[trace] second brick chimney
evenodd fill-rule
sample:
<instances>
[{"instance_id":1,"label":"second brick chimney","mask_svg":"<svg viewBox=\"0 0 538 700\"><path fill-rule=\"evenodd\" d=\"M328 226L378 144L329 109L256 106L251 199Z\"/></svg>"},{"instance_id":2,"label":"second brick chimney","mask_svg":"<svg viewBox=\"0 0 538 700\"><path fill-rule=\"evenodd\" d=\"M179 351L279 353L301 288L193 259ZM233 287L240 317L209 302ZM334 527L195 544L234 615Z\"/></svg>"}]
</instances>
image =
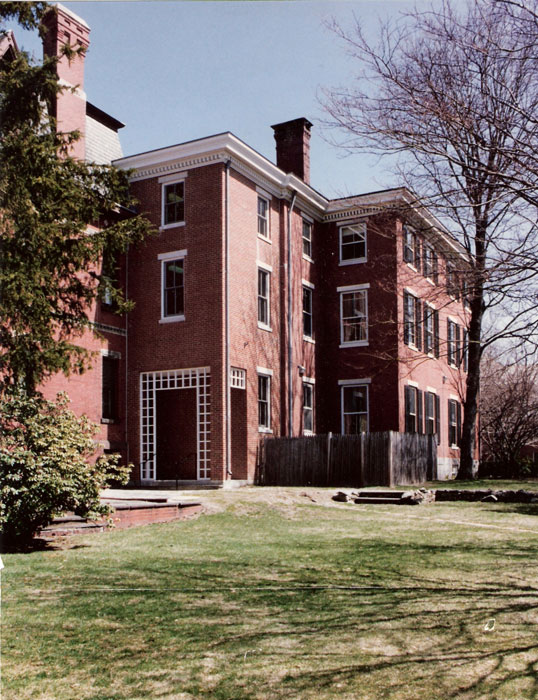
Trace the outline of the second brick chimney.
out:
<instances>
[{"instance_id":1,"label":"second brick chimney","mask_svg":"<svg viewBox=\"0 0 538 700\"><path fill-rule=\"evenodd\" d=\"M272 126L276 143L276 165L287 173L291 172L303 180L308 185L310 181L310 130L313 124L305 118L299 118L278 124Z\"/></svg>"},{"instance_id":2,"label":"second brick chimney","mask_svg":"<svg viewBox=\"0 0 538 700\"><path fill-rule=\"evenodd\" d=\"M44 56L55 57L60 55L62 46L67 44L75 50L82 46L83 52L69 60L64 56L58 61L57 68L59 83L67 88L58 94L55 112L58 130L64 132L77 130L81 133L81 137L74 145L72 149L72 155L83 160L85 156L84 136L86 117L86 97L84 91L84 54L88 47L90 42L89 38L90 28L82 19L61 4L57 4L44 16L44 23L47 29L43 42ZM77 88L73 93L68 88Z\"/></svg>"}]
</instances>

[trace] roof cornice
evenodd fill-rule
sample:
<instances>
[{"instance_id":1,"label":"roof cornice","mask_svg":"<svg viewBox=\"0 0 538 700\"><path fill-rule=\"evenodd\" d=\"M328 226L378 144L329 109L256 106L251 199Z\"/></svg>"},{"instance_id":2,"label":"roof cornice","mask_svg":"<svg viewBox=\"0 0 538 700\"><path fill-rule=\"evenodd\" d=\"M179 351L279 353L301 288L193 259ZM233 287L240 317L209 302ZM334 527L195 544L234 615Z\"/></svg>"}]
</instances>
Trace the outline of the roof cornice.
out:
<instances>
[{"instance_id":1,"label":"roof cornice","mask_svg":"<svg viewBox=\"0 0 538 700\"><path fill-rule=\"evenodd\" d=\"M255 181L259 181L275 194L288 199L293 191L297 192L298 197L320 216L325 212L329 201L293 174L286 173L235 136L230 132L224 133L185 143L118 159L113 164L122 169L133 169L132 181L142 180L205 165L231 160L233 167Z\"/></svg>"}]
</instances>

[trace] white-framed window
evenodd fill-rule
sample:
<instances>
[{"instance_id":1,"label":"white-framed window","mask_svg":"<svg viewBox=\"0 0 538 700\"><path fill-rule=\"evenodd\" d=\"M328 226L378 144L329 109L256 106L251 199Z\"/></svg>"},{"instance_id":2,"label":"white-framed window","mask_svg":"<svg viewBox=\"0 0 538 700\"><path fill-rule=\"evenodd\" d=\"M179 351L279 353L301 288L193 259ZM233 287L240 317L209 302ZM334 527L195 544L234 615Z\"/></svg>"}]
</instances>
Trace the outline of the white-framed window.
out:
<instances>
[{"instance_id":1,"label":"white-framed window","mask_svg":"<svg viewBox=\"0 0 538 700\"><path fill-rule=\"evenodd\" d=\"M431 391L426 391L424 395L424 407L425 429L425 434L433 434L437 435L439 445L440 441L440 403L439 396L435 393Z\"/></svg>"},{"instance_id":2,"label":"white-framed window","mask_svg":"<svg viewBox=\"0 0 538 700\"><path fill-rule=\"evenodd\" d=\"M452 447L458 447L460 442L461 434L461 403L454 399L448 399L448 444Z\"/></svg>"},{"instance_id":3,"label":"white-framed window","mask_svg":"<svg viewBox=\"0 0 538 700\"><path fill-rule=\"evenodd\" d=\"M162 184L162 226L169 226L184 223L185 219L184 202L184 198L185 184L184 179L180 181Z\"/></svg>"},{"instance_id":4,"label":"white-framed window","mask_svg":"<svg viewBox=\"0 0 538 700\"><path fill-rule=\"evenodd\" d=\"M423 433L422 416L422 396L423 392L416 387L411 385L405 385L404 390L405 416L405 433Z\"/></svg>"},{"instance_id":5,"label":"white-framed window","mask_svg":"<svg viewBox=\"0 0 538 700\"><path fill-rule=\"evenodd\" d=\"M419 350L422 350L422 302L416 297L408 291L404 291L403 302L404 300L404 343Z\"/></svg>"},{"instance_id":6,"label":"white-framed window","mask_svg":"<svg viewBox=\"0 0 538 700\"><path fill-rule=\"evenodd\" d=\"M410 225L403 225L403 257L404 261L413 266L418 270L420 270L421 251L420 239L415 230Z\"/></svg>"},{"instance_id":7,"label":"white-framed window","mask_svg":"<svg viewBox=\"0 0 538 700\"><path fill-rule=\"evenodd\" d=\"M303 284L302 288L303 300L303 336L309 339L313 339L313 288L304 284Z\"/></svg>"},{"instance_id":8,"label":"white-framed window","mask_svg":"<svg viewBox=\"0 0 538 700\"><path fill-rule=\"evenodd\" d=\"M344 380L341 386L341 398L342 434L357 434L369 431L369 417L368 384L364 383L351 384Z\"/></svg>"},{"instance_id":9,"label":"white-framed window","mask_svg":"<svg viewBox=\"0 0 538 700\"><path fill-rule=\"evenodd\" d=\"M265 197L258 194L257 201L257 227L258 235L266 239L270 239L269 213L270 207L269 200Z\"/></svg>"},{"instance_id":10,"label":"white-framed window","mask_svg":"<svg viewBox=\"0 0 538 700\"><path fill-rule=\"evenodd\" d=\"M460 281L460 276L453 263L446 261L446 286L447 294L454 299L459 300L461 296Z\"/></svg>"},{"instance_id":11,"label":"white-framed window","mask_svg":"<svg viewBox=\"0 0 538 700\"><path fill-rule=\"evenodd\" d=\"M438 284L438 257L436 253L429 244L424 243L423 248L423 272L424 276L435 284Z\"/></svg>"},{"instance_id":12,"label":"white-framed window","mask_svg":"<svg viewBox=\"0 0 538 700\"><path fill-rule=\"evenodd\" d=\"M427 354L432 354L436 357L439 357L439 315L438 311L425 302L424 307L424 352Z\"/></svg>"},{"instance_id":13,"label":"white-framed window","mask_svg":"<svg viewBox=\"0 0 538 700\"><path fill-rule=\"evenodd\" d=\"M368 344L368 285L359 285L348 287L340 287L336 290L340 292L341 346L365 345Z\"/></svg>"},{"instance_id":14,"label":"white-framed window","mask_svg":"<svg viewBox=\"0 0 538 700\"><path fill-rule=\"evenodd\" d=\"M258 423L260 432L270 432L271 428L271 375L258 372Z\"/></svg>"},{"instance_id":15,"label":"white-framed window","mask_svg":"<svg viewBox=\"0 0 538 700\"><path fill-rule=\"evenodd\" d=\"M258 326L267 330L271 328L270 321L270 298L271 276L270 270L258 266L258 291L257 295L258 305Z\"/></svg>"},{"instance_id":16,"label":"white-framed window","mask_svg":"<svg viewBox=\"0 0 538 700\"><path fill-rule=\"evenodd\" d=\"M340 227L339 232L340 264L349 264L361 262L365 262L367 258L367 244L366 246L367 232L366 223L358 223L350 226Z\"/></svg>"},{"instance_id":17,"label":"white-framed window","mask_svg":"<svg viewBox=\"0 0 538 700\"><path fill-rule=\"evenodd\" d=\"M313 381L307 378L303 378L303 434L314 434L314 385Z\"/></svg>"},{"instance_id":18,"label":"white-framed window","mask_svg":"<svg viewBox=\"0 0 538 700\"><path fill-rule=\"evenodd\" d=\"M185 319L185 261L187 250L182 250L159 255L158 258L161 263L161 322L181 321Z\"/></svg>"},{"instance_id":19,"label":"white-framed window","mask_svg":"<svg viewBox=\"0 0 538 700\"><path fill-rule=\"evenodd\" d=\"M447 323L447 360L448 364L454 367L459 367L462 360L462 335L460 326L448 318Z\"/></svg>"},{"instance_id":20,"label":"white-framed window","mask_svg":"<svg viewBox=\"0 0 538 700\"><path fill-rule=\"evenodd\" d=\"M303 256L311 260L312 258L312 236L313 224L309 221L303 218L302 221L302 236Z\"/></svg>"}]
</instances>

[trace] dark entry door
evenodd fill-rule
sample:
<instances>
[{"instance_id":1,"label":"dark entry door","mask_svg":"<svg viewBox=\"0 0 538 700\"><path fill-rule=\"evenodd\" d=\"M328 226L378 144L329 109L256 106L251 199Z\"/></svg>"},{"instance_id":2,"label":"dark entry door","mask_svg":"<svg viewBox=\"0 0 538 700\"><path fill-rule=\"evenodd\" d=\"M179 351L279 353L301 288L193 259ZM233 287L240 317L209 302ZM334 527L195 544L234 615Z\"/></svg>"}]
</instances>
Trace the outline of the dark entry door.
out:
<instances>
[{"instance_id":1,"label":"dark entry door","mask_svg":"<svg viewBox=\"0 0 538 700\"><path fill-rule=\"evenodd\" d=\"M157 470L156 479L161 480L181 479L186 480L197 480L197 434L196 389L174 389L172 390L160 390L156 392L156 456Z\"/></svg>"}]
</instances>

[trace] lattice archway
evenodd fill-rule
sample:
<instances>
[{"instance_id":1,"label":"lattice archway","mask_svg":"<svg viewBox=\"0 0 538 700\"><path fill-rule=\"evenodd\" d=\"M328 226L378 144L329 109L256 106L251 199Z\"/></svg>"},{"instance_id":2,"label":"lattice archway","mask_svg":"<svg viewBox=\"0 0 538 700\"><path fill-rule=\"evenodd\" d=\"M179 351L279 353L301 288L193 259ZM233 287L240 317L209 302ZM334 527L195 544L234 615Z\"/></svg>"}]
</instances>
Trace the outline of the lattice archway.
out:
<instances>
[{"instance_id":1,"label":"lattice archway","mask_svg":"<svg viewBox=\"0 0 538 700\"><path fill-rule=\"evenodd\" d=\"M197 480L206 480L210 479L210 368L181 369L142 373L140 379L140 451L141 457L140 476L143 481L156 481L156 392L166 390L196 388L196 394L197 414L196 418L197 430Z\"/></svg>"}]
</instances>

